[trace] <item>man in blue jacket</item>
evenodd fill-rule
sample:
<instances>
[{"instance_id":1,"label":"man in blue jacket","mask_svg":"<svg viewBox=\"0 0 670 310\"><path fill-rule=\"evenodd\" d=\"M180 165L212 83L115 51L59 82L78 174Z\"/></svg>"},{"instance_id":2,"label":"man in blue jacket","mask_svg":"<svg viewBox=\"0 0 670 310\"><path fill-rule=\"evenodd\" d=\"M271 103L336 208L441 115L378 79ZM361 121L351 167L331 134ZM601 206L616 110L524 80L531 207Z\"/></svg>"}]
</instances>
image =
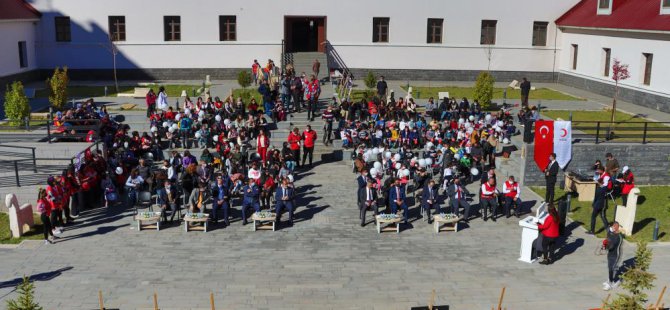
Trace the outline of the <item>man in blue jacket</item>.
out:
<instances>
[{"instance_id":1,"label":"man in blue jacket","mask_svg":"<svg viewBox=\"0 0 670 310\"><path fill-rule=\"evenodd\" d=\"M223 212L225 226L229 226L229 206L230 208L229 199L229 195L231 187L231 183L230 178L226 175L221 175L216 178L216 184L212 188L212 198L213 202L212 209L212 221L216 224L218 221L218 211L220 208Z\"/></svg>"},{"instance_id":2,"label":"man in blue jacket","mask_svg":"<svg viewBox=\"0 0 670 310\"><path fill-rule=\"evenodd\" d=\"M431 209L435 208L435 215L440 213L439 199L437 191L435 187L435 181L431 178L426 184L423 189L421 204L422 210L424 210L426 218L423 220L427 220L430 224L431 220Z\"/></svg>"},{"instance_id":3,"label":"man in blue jacket","mask_svg":"<svg viewBox=\"0 0 670 310\"><path fill-rule=\"evenodd\" d=\"M256 185L255 180L250 178L247 185L242 188L243 196L242 213L243 221L243 225L247 225L247 209L253 207L256 213L260 211L260 200L259 202L260 192L259 187Z\"/></svg>"},{"instance_id":4,"label":"man in blue jacket","mask_svg":"<svg viewBox=\"0 0 670 310\"><path fill-rule=\"evenodd\" d=\"M396 178L394 182L394 186L389 189L389 202L391 206L391 212L396 214L399 207L403 209L404 213L403 218L404 216L404 223L407 224L408 222L408 208L405 202L406 196L404 187L400 183L400 179Z\"/></svg>"},{"instance_id":5,"label":"man in blue jacket","mask_svg":"<svg viewBox=\"0 0 670 310\"><path fill-rule=\"evenodd\" d=\"M294 188L289 186L288 179L283 179L281 185L276 189L275 198L276 204L275 208L276 216L276 222L280 224L281 215L285 207L289 214L288 226L293 226L293 222L294 208L293 204L294 192Z\"/></svg>"}]
</instances>

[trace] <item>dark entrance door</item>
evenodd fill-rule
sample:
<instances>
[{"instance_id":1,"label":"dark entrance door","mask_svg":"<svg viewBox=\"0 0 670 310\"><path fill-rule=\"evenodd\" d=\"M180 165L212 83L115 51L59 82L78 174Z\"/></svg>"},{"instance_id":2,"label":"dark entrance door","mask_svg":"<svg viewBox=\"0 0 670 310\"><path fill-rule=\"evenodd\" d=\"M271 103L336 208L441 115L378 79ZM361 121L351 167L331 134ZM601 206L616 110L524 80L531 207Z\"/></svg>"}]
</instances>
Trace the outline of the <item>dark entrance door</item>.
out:
<instances>
[{"instance_id":1,"label":"dark entrance door","mask_svg":"<svg viewBox=\"0 0 670 310\"><path fill-rule=\"evenodd\" d=\"M285 17L285 40L287 52L324 52L324 47L321 43L326 40L325 33L325 25L326 17Z\"/></svg>"}]
</instances>

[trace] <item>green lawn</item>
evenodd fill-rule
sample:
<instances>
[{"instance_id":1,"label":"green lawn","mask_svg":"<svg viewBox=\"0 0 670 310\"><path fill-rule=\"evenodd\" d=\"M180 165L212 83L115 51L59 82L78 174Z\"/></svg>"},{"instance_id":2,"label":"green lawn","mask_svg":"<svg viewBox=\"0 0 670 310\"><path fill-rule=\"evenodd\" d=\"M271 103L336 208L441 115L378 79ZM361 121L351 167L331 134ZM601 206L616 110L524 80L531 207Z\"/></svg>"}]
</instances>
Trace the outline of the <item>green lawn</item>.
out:
<instances>
[{"instance_id":1,"label":"green lawn","mask_svg":"<svg viewBox=\"0 0 670 310\"><path fill-rule=\"evenodd\" d=\"M6 213L0 213L0 244L17 244L24 240L40 240L43 238L42 234L43 228L41 220L38 215L34 215L34 219L35 225L31 230L19 238L11 238L11 233L9 227L9 215Z\"/></svg>"},{"instance_id":2,"label":"green lawn","mask_svg":"<svg viewBox=\"0 0 670 310\"><path fill-rule=\"evenodd\" d=\"M188 85L164 85L153 84L146 86L119 86L119 93L132 93L135 87L146 87L153 88L157 94L159 86L164 86L169 97L179 97L182 90L186 90L189 95L193 95L193 88L197 89L202 86ZM68 86L68 96L71 97L83 98L90 97L101 97L105 95L104 90L104 86ZM36 90L35 97L40 98L48 97L50 93L49 89L44 88ZM107 86L108 90L107 96L113 97L117 95L114 85Z\"/></svg>"},{"instance_id":3,"label":"green lawn","mask_svg":"<svg viewBox=\"0 0 670 310\"><path fill-rule=\"evenodd\" d=\"M659 241L670 241L670 186L645 186L640 188L641 193L638 200L636 219L633 236L626 236L629 241L643 241L641 240L651 241L656 219L660 220L659 237ZM590 229L590 221L592 209L590 201L584 202L579 202L576 197L572 197L570 218L574 221L584 226L587 230ZM603 238L607 235L603 227L602 220L598 217L596 223L596 232L598 237ZM612 221L614 214L614 207L610 199L608 203L607 215L608 221ZM542 197L545 196L545 187L531 187L532 190ZM557 199L562 198L566 193L558 187L555 194ZM621 204L621 198L616 200L617 204Z\"/></svg>"},{"instance_id":4,"label":"green lawn","mask_svg":"<svg viewBox=\"0 0 670 310\"><path fill-rule=\"evenodd\" d=\"M432 87L428 87L412 86L413 90L413 96L418 99L425 99L432 97L438 100L438 92L449 92L450 96L459 99L465 97L472 101L474 91L474 87L460 87L454 86ZM586 99L571 96L548 88L538 88L538 89L530 91L529 99L554 100L565 100L582 101ZM520 90L516 90L511 88L507 88L507 99L520 99ZM502 99L505 88L494 88L493 99ZM403 86L403 90L407 90L407 86Z\"/></svg>"},{"instance_id":5,"label":"green lawn","mask_svg":"<svg viewBox=\"0 0 670 310\"><path fill-rule=\"evenodd\" d=\"M251 98L255 98L256 102L260 105L264 104L263 103L262 97L255 87L251 87L250 88L242 89L233 89L233 95L236 101L238 97L242 97L246 105L250 102ZM220 99L223 100L229 95L225 94L227 95L220 96Z\"/></svg>"},{"instance_id":6,"label":"green lawn","mask_svg":"<svg viewBox=\"0 0 670 310\"><path fill-rule=\"evenodd\" d=\"M670 141L669 128L663 124L651 121L639 115L634 115L617 111L615 118L615 125L613 129L615 136L615 140L622 142L628 141L635 142L641 142L641 138L644 131L644 124L637 124L632 122L648 122L647 140L657 142ZM569 120L572 112L573 130L579 130L588 134L595 135L597 131L597 123L584 123L587 121L600 121L609 123L611 116L611 110L591 111L569 111L547 110L540 113L544 116L553 119L558 119ZM601 124L599 135L601 139L605 139L609 124ZM636 137L622 137L616 138L617 134L626 135L632 135Z\"/></svg>"}]
</instances>

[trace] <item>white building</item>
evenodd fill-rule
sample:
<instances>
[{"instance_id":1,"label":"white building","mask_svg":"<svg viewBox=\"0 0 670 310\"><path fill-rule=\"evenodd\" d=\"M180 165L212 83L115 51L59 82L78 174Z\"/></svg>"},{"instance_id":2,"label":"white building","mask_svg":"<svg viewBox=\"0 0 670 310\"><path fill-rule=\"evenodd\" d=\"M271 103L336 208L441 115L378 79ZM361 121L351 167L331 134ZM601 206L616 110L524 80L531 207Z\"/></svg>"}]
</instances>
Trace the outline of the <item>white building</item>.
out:
<instances>
[{"instance_id":1,"label":"white building","mask_svg":"<svg viewBox=\"0 0 670 310\"><path fill-rule=\"evenodd\" d=\"M553 1L519 0L498 1L486 0L425 0L418 2L394 0L379 0L326 2L301 0L282 2L270 0L141 0L105 0L28 0L42 15L35 40L38 69L51 71L56 66L68 65L72 78L93 79L111 79L112 56L108 37L112 38L118 51L117 62L122 79L202 79L207 73L214 78L232 78L241 70L249 68L254 58L264 64L269 58L279 64L285 59L293 59L297 63L310 63L318 54L301 52L328 52L328 67L348 67L357 77L370 70L392 79L472 80L481 70L490 70L500 82L527 76L533 81L559 81L604 92L611 81L602 74L600 51L605 47L611 48L611 55L631 64L631 71L637 71L638 62L633 63L630 57L638 52L630 49L643 43L653 49L655 69L662 65L670 51L667 39L668 29L650 31L618 31L626 35L612 35L613 31L571 25L575 12L586 12L596 17L598 3L609 0L567 0ZM613 0L609 16L637 16L637 3L655 3L655 17L666 29L670 24L670 15L662 15L663 5L670 0ZM670 97L667 80L657 70L652 72L650 85L627 81L628 92L655 102L659 96ZM572 44L578 45L577 70L571 68ZM324 43L329 42L339 58Z\"/></svg>"},{"instance_id":2,"label":"white building","mask_svg":"<svg viewBox=\"0 0 670 310\"><path fill-rule=\"evenodd\" d=\"M35 53L36 33L36 28L41 16L39 12L22 1L9 0L5 0L0 3L0 39L2 42L0 45L0 86L4 86L8 82L15 80L22 80L35 78L37 74L38 65Z\"/></svg>"}]
</instances>

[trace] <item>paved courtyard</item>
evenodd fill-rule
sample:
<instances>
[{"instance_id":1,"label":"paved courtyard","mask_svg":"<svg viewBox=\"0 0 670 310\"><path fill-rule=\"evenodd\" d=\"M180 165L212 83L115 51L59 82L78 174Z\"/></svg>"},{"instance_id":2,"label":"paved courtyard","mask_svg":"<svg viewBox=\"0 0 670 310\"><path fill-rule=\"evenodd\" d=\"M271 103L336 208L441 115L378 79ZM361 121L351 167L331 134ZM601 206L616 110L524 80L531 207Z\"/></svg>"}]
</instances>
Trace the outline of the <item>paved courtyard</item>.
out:
<instances>
[{"instance_id":1,"label":"paved courtyard","mask_svg":"<svg viewBox=\"0 0 670 310\"><path fill-rule=\"evenodd\" d=\"M354 206L354 176L346 162L319 164L298 181L300 195L296 226L275 231L253 232L236 219L231 227L207 232L184 232L182 227L170 227L159 232L134 230L129 212L124 213L95 210L82 217L73 229L65 230L63 240L54 245L24 246L17 249L0 249L0 302L16 296L12 291L17 278L27 274L36 277L37 300L47 309L96 309L98 290L102 290L107 308L144 309L152 307L152 293L157 292L160 309L209 309L209 292L214 292L217 309L407 309L413 306L426 305L432 289L436 290L436 304L449 304L452 309L488 309L496 303L502 287L507 287L504 304L509 309L585 309L598 306L607 293L601 290L601 284L606 278L605 257L593 255L600 240L585 235L581 228L574 229L559 253L560 259L551 267L518 262L520 229L515 219L501 219L496 223L473 220L468 228L456 233L434 234L431 226L418 219L398 235L394 233L377 234L372 223L363 228L358 226L357 210ZM670 276L670 247L655 247L652 269L658 276L657 286L666 285ZM625 245L625 260L633 255L633 246ZM658 286L650 294L657 297L660 290Z\"/></svg>"}]
</instances>

